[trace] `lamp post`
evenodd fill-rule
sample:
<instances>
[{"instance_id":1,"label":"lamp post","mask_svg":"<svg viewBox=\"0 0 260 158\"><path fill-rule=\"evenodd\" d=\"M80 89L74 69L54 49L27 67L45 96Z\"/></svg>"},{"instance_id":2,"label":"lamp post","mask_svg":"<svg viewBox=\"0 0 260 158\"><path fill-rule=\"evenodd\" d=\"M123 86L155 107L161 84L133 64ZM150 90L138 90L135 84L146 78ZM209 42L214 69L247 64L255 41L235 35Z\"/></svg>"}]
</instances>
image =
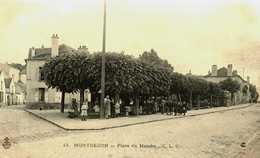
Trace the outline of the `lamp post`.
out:
<instances>
[{"instance_id":1,"label":"lamp post","mask_svg":"<svg viewBox=\"0 0 260 158\"><path fill-rule=\"evenodd\" d=\"M102 60L101 81L101 92L100 101L101 105L100 110L100 117L101 119L105 118L105 109L104 105L105 91L105 60L106 44L106 16L107 4L106 0L104 0L104 8L103 25L103 37L102 54Z\"/></svg>"}]
</instances>

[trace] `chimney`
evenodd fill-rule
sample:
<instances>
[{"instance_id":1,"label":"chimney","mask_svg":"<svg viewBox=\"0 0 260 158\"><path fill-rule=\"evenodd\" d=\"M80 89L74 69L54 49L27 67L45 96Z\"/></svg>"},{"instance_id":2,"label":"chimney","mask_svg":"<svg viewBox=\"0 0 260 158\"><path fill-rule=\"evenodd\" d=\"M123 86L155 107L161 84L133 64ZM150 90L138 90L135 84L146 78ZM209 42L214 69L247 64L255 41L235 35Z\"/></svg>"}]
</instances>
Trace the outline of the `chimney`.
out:
<instances>
[{"instance_id":1,"label":"chimney","mask_svg":"<svg viewBox=\"0 0 260 158\"><path fill-rule=\"evenodd\" d=\"M232 71L233 65L231 64L230 63L227 67L227 76L230 76L228 77L232 76L233 69Z\"/></svg>"},{"instance_id":2,"label":"chimney","mask_svg":"<svg viewBox=\"0 0 260 158\"><path fill-rule=\"evenodd\" d=\"M52 40L51 55L51 57L55 57L58 56L59 48L59 38L57 34L53 34L51 38Z\"/></svg>"},{"instance_id":3,"label":"chimney","mask_svg":"<svg viewBox=\"0 0 260 158\"><path fill-rule=\"evenodd\" d=\"M212 65L212 72L211 76L217 76L217 68L218 70L217 65Z\"/></svg>"},{"instance_id":4,"label":"chimney","mask_svg":"<svg viewBox=\"0 0 260 158\"><path fill-rule=\"evenodd\" d=\"M251 77L247 76L247 82L250 83L250 78Z\"/></svg>"},{"instance_id":5,"label":"chimney","mask_svg":"<svg viewBox=\"0 0 260 158\"><path fill-rule=\"evenodd\" d=\"M233 73L234 77L236 75L238 75L238 71L236 70L234 70Z\"/></svg>"},{"instance_id":6,"label":"chimney","mask_svg":"<svg viewBox=\"0 0 260 158\"><path fill-rule=\"evenodd\" d=\"M88 47L85 45L80 45L78 49L78 52L83 53L89 53Z\"/></svg>"},{"instance_id":7,"label":"chimney","mask_svg":"<svg viewBox=\"0 0 260 158\"><path fill-rule=\"evenodd\" d=\"M33 46L31 49L31 57L34 57L35 55L35 48Z\"/></svg>"}]
</instances>

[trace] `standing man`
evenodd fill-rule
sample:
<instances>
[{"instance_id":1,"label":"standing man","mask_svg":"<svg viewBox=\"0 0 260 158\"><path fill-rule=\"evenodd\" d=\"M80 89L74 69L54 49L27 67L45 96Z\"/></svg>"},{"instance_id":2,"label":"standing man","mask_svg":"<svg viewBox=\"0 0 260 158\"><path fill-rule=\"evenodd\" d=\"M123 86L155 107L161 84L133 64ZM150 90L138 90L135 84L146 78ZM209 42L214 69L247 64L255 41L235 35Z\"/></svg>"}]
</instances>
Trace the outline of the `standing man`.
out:
<instances>
[{"instance_id":1,"label":"standing man","mask_svg":"<svg viewBox=\"0 0 260 158\"><path fill-rule=\"evenodd\" d=\"M105 110L105 118L108 119L110 118L111 114L111 99L110 101L109 96L108 94L104 100Z\"/></svg>"},{"instance_id":2,"label":"standing man","mask_svg":"<svg viewBox=\"0 0 260 158\"><path fill-rule=\"evenodd\" d=\"M182 106L182 110L184 117L186 115L187 111L188 108L187 103L185 100Z\"/></svg>"},{"instance_id":3,"label":"standing man","mask_svg":"<svg viewBox=\"0 0 260 158\"><path fill-rule=\"evenodd\" d=\"M161 114L164 114L165 110L165 100L163 98L161 104L161 110L160 108Z\"/></svg>"}]
</instances>

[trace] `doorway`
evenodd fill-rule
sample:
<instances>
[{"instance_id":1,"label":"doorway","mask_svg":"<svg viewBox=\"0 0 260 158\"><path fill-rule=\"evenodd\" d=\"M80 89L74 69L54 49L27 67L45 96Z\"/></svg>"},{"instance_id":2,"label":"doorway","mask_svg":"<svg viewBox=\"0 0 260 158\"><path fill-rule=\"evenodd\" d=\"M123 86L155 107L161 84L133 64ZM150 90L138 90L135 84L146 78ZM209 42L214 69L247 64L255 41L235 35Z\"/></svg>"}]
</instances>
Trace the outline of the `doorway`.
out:
<instances>
[{"instance_id":1,"label":"doorway","mask_svg":"<svg viewBox=\"0 0 260 158\"><path fill-rule=\"evenodd\" d=\"M45 102L45 89L43 88L39 88L39 101L41 102Z\"/></svg>"}]
</instances>

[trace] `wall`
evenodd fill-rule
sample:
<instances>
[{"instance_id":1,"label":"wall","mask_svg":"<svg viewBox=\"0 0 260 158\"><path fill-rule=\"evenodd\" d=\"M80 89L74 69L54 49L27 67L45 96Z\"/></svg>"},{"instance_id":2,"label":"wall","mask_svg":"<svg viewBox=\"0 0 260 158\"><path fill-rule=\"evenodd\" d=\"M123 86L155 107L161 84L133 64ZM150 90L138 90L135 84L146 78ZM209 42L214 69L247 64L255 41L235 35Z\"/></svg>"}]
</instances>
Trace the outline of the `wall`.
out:
<instances>
[{"instance_id":1,"label":"wall","mask_svg":"<svg viewBox=\"0 0 260 158\"><path fill-rule=\"evenodd\" d=\"M4 77L3 73L0 73L0 90L2 102L1 101L0 99L0 103L1 103L5 104L6 102L5 95L6 97L6 91L5 86Z\"/></svg>"},{"instance_id":2,"label":"wall","mask_svg":"<svg viewBox=\"0 0 260 158\"><path fill-rule=\"evenodd\" d=\"M27 77L26 74L20 74L20 80L24 83L26 84Z\"/></svg>"},{"instance_id":3,"label":"wall","mask_svg":"<svg viewBox=\"0 0 260 158\"><path fill-rule=\"evenodd\" d=\"M45 102L48 103L60 103L61 99L61 92L59 92L55 89L48 89L47 85L42 81L39 81L40 76L39 69L41 67L45 64L46 61L42 60L27 60L27 65L26 69L27 73L26 90L27 93L26 98L26 103L32 103L39 102L39 88L44 88L45 90ZM73 98L77 98L75 99L79 100L79 95L75 94L70 94L66 93L65 98L65 102L66 104L71 103L71 99Z\"/></svg>"},{"instance_id":4,"label":"wall","mask_svg":"<svg viewBox=\"0 0 260 158\"><path fill-rule=\"evenodd\" d=\"M40 76L39 69L41 67L45 64L45 61L43 60L27 60L27 64L26 69L27 74L26 79L27 77L26 86L26 90L27 94L26 97L26 101L27 103L38 102L39 98L39 88L47 88L46 84L43 82L39 81Z\"/></svg>"}]
</instances>

